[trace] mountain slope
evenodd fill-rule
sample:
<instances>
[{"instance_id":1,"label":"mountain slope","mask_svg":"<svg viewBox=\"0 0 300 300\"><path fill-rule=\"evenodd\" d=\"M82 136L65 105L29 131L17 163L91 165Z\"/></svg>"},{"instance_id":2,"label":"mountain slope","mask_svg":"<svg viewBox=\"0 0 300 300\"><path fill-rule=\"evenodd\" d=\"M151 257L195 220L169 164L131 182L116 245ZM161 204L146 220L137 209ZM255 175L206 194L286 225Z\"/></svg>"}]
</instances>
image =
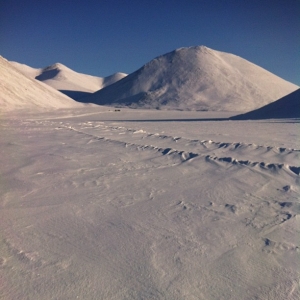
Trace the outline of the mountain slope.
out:
<instances>
[{"instance_id":1,"label":"mountain slope","mask_svg":"<svg viewBox=\"0 0 300 300\"><path fill-rule=\"evenodd\" d=\"M104 87L116 82L127 75L123 73L116 73L110 76L103 78L80 73L76 72L60 63L55 64L42 69L35 69L25 65L15 62L11 62L13 65L26 75L32 78L34 78L45 83L50 86L76 100L85 95L92 93L101 89Z\"/></svg>"},{"instance_id":2,"label":"mountain slope","mask_svg":"<svg viewBox=\"0 0 300 300\"><path fill-rule=\"evenodd\" d=\"M238 56L213 50L203 46L195 47L181 48L156 58L151 61L138 70L119 81L95 93L84 98L84 101L104 105L112 105L136 107L193 110L236 111L248 111L263 106L295 90L300 87L286 81L258 66Z\"/></svg>"},{"instance_id":3,"label":"mountain slope","mask_svg":"<svg viewBox=\"0 0 300 300\"><path fill-rule=\"evenodd\" d=\"M278 100L260 108L256 110L243 114L232 117L231 119L236 120L259 119L283 118L300 118L300 89L299 89Z\"/></svg>"},{"instance_id":4,"label":"mountain slope","mask_svg":"<svg viewBox=\"0 0 300 300\"><path fill-rule=\"evenodd\" d=\"M78 107L82 105L47 85L34 79L28 77L18 70L5 59L0 56L0 111L9 111L17 109L28 109L39 108L50 109Z\"/></svg>"}]
</instances>

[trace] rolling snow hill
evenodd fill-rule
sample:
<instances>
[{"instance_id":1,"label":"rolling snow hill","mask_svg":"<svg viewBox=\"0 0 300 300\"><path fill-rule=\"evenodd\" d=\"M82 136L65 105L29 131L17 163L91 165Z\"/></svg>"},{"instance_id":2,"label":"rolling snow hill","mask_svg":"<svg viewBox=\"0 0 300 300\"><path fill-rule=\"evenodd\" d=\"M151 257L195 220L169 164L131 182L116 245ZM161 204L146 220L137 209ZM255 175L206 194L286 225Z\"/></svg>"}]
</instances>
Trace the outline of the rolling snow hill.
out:
<instances>
[{"instance_id":1,"label":"rolling snow hill","mask_svg":"<svg viewBox=\"0 0 300 300\"><path fill-rule=\"evenodd\" d=\"M84 98L83 101L104 105L127 106L134 108L149 108L191 110L236 111L248 111L265 105L298 89L299 87L238 56L232 54L216 51L203 46L181 48L156 58L151 61L138 70L119 81L95 93Z\"/></svg>"},{"instance_id":2,"label":"rolling snow hill","mask_svg":"<svg viewBox=\"0 0 300 300\"><path fill-rule=\"evenodd\" d=\"M82 97L95 92L125 77L128 74L120 73L116 73L110 76L106 77L98 77L80 73L76 72L62 64L58 63L52 65L45 68L39 69L32 68L26 65L15 62L11 62L13 65L26 75L30 77L38 80L43 82L59 91L76 100Z\"/></svg>"},{"instance_id":3,"label":"rolling snow hill","mask_svg":"<svg viewBox=\"0 0 300 300\"><path fill-rule=\"evenodd\" d=\"M78 107L83 105L75 102L75 101L59 92L51 87L43 83L29 77L25 75L18 70L5 59L0 56L0 100L1 102L0 111L9 111L17 109L41 108L50 109Z\"/></svg>"},{"instance_id":4,"label":"rolling snow hill","mask_svg":"<svg viewBox=\"0 0 300 300\"><path fill-rule=\"evenodd\" d=\"M256 110L243 114L232 117L231 119L235 120L260 119L283 118L300 118L300 89L299 89L278 100L260 108Z\"/></svg>"}]
</instances>

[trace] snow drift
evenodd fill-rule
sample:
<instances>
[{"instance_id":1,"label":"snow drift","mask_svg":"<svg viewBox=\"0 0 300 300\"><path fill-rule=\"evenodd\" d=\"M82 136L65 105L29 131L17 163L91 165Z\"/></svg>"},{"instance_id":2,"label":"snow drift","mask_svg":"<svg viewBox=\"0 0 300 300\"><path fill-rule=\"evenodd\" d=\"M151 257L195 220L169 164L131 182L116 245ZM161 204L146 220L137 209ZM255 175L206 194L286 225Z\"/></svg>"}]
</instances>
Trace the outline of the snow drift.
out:
<instances>
[{"instance_id":1,"label":"snow drift","mask_svg":"<svg viewBox=\"0 0 300 300\"><path fill-rule=\"evenodd\" d=\"M284 118L300 118L300 88L290 94L276 101L258 109L250 112L232 117L231 119L235 120L258 119Z\"/></svg>"},{"instance_id":2,"label":"snow drift","mask_svg":"<svg viewBox=\"0 0 300 300\"><path fill-rule=\"evenodd\" d=\"M1 104L0 111L8 111L16 109L41 108L51 108L55 109L60 108L69 108L82 106L82 104L77 103L73 100L47 85L34 79L27 77L8 62L7 60L0 56L0 98Z\"/></svg>"},{"instance_id":3,"label":"snow drift","mask_svg":"<svg viewBox=\"0 0 300 300\"><path fill-rule=\"evenodd\" d=\"M151 61L138 70L119 81L95 93L84 98L84 101L104 105L127 106L135 108L149 108L191 110L236 111L248 111L265 105L295 90L299 87L238 56L232 54L216 51L203 46L181 48L156 58Z\"/></svg>"},{"instance_id":4,"label":"snow drift","mask_svg":"<svg viewBox=\"0 0 300 300\"><path fill-rule=\"evenodd\" d=\"M39 69L32 68L26 65L15 62L10 62L23 73L28 76L36 79L43 82L59 91L76 100L82 97L95 92L125 77L128 74L122 73L116 73L110 76L106 77L98 77L80 73L76 72L71 69L60 63L56 63L45 68Z\"/></svg>"}]
</instances>

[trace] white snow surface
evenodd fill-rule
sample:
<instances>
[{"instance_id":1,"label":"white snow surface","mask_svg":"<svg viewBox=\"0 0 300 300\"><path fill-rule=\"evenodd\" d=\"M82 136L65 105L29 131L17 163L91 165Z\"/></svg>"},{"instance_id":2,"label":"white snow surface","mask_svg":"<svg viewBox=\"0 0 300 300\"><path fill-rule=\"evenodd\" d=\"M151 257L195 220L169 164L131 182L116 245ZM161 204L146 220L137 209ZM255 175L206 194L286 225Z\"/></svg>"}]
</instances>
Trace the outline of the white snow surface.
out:
<instances>
[{"instance_id":1,"label":"white snow surface","mask_svg":"<svg viewBox=\"0 0 300 300\"><path fill-rule=\"evenodd\" d=\"M194 110L227 111L248 111L258 108L276 100L294 91L299 87L236 55L213 50L204 46L195 46L197 47L181 48L154 59L135 72L123 79L85 98L85 101L104 105L127 106L138 108Z\"/></svg>"},{"instance_id":2,"label":"white snow surface","mask_svg":"<svg viewBox=\"0 0 300 300\"><path fill-rule=\"evenodd\" d=\"M83 106L77 102L49 86L25 75L18 70L4 58L0 56L0 111L9 111L17 109L27 110L30 109L52 109L78 107Z\"/></svg>"},{"instance_id":3,"label":"white snow surface","mask_svg":"<svg viewBox=\"0 0 300 300\"><path fill-rule=\"evenodd\" d=\"M76 72L73 70L60 63L56 63L50 66L44 68L38 69L33 68L26 65L15 62L11 62L13 65L26 75L32 78L39 80L56 89L75 99L78 99L84 95L92 93L101 89L127 76L127 74L119 72L107 77L98 77Z\"/></svg>"},{"instance_id":4,"label":"white snow surface","mask_svg":"<svg viewBox=\"0 0 300 300\"><path fill-rule=\"evenodd\" d=\"M1 175L0 202L0 299L165 299L169 300L246 299L295 300L300 298L299 284L300 272L300 205L299 156L300 152L299 125L298 120L231 121L227 119L232 113L138 110L114 110L107 108L88 107L43 113L20 114L16 111L1 119L0 160Z\"/></svg>"}]
</instances>

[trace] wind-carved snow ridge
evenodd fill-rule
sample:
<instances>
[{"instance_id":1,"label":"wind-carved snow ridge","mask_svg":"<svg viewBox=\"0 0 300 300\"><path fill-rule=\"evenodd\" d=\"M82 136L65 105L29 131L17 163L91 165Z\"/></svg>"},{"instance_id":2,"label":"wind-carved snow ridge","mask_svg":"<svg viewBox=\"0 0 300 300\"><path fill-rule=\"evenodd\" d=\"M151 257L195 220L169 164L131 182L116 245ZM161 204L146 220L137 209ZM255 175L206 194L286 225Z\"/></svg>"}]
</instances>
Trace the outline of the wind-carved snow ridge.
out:
<instances>
[{"instance_id":1,"label":"wind-carved snow ridge","mask_svg":"<svg viewBox=\"0 0 300 300\"><path fill-rule=\"evenodd\" d=\"M212 140L193 140L181 137L176 137L154 133L150 133L141 129L134 129L121 126L113 126L105 125L101 123L96 125L90 122L82 124L79 130L71 126L64 127L77 132L90 136L94 139L100 140L122 146L128 148L132 148L140 151L145 150L154 151L162 155L180 159L180 162L185 162L197 158L203 158L208 162L215 162L234 165L242 167L243 166L268 171L278 172L283 169L291 174L300 175L300 167L288 164L286 161L295 161L299 158L300 150L282 147L266 146L236 142L231 143L227 142L216 142ZM96 130L101 131L103 135L107 130L112 131L120 131L118 140L114 134L114 139L107 137L95 135ZM266 161L258 161L254 160L257 156L266 158ZM86 131L93 128L93 134ZM176 148L170 147L172 143L176 144ZM134 138L138 142L131 142ZM232 154L238 156L238 158L232 156ZM230 154L227 157L223 154ZM166 148L161 146L166 144Z\"/></svg>"},{"instance_id":2,"label":"wind-carved snow ridge","mask_svg":"<svg viewBox=\"0 0 300 300\"><path fill-rule=\"evenodd\" d=\"M99 122L99 124L95 124L95 122L88 122L86 123L82 123L82 129L95 128L99 127L108 129L121 131L134 134L143 134L143 138L151 138L151 137L159 139L168 139L174 142L180 142L196 145L196 144L201 145L208 149L219 148L225 148L229 150L233 150L245 148L249 148L253 150L262 150L267 152L270 151L277 153L285 154L289 154L295 152L299 152L300 154L300 149L291 148L283 147L279 147L267 145L258 145L253 143L235 142L223 142L211 140L205 140L189 139L184 137L180 137L162 134L156 133L151 133L146 131L142 129L137 129L120 126L105 125L103 122Z\"/></svg>"},{"instance_id":3,"label":"wind-carved snow ridge","mask_svg":"<svg viewBox=\"0 0 300 300\"><path fill-rule=\"evenodd\" d=\"M200 154L189 152L183 151L171 148L161 148L156 146L150 145L145 145L137 144L129 142L123 142L118 140L101 137L94 135L86 133L83 131L78 130L70 126L68 127L64 127L69 129L71 129L70 130L78 132L78 133L87 135L97 140L100 140L116 144L121 145L127 148L132 147L138 150L154 150L160 153L164 156L180 157L181 162L185 162L189 160L198 156Z\"/></svg>"},{"instance_id":4,"label":"wind-carved snow ridge","mask_svg":"<svg viewBox=\"0 0 300 300\"><path fill-rule=\"evenodd\" d=\"M253 162L249 160L240 160L236 159L233 157L219 157L207 155L206 158L207 161L212 162L210 161L215 161L232 164L232 165L236 165L252 167L258 167L264 170L268 170L277 172L282 169L284 169L298 175L300 174L300 167L290 166L286 164L271 163L261 162Z\"/></svg>"},{"instance_id":5,"label":"wind-carved snow ridge","mask_svg":"<svg viewBox=\"0 0 300 300\"><path fill-rule=\"evenodd\" d=\"M290 166L289 165L289 169L294 173L297 175L300 175L300 167Z\"/></svg>"}]
</instances>

